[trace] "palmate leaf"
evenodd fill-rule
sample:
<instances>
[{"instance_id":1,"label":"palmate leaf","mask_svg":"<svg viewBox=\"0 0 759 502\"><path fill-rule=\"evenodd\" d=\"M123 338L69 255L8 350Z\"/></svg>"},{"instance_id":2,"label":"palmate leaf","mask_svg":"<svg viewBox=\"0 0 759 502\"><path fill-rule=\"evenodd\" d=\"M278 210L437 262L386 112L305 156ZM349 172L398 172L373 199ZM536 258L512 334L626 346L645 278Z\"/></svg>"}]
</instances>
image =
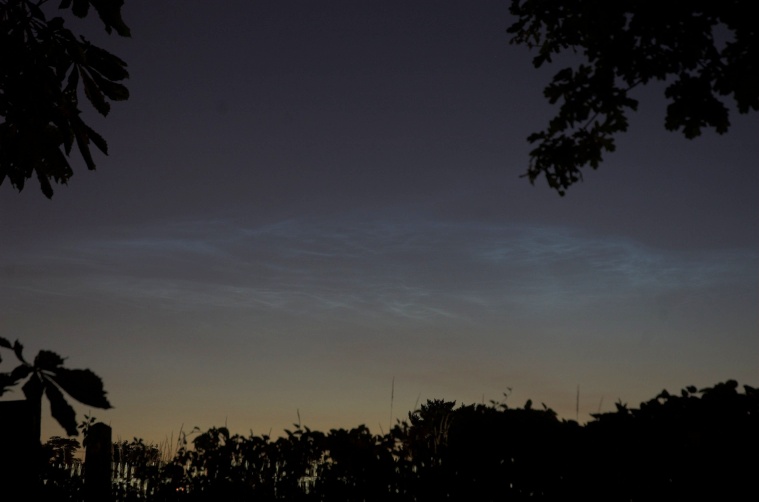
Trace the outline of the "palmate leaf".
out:
<instances>
[{"instance_id":1,"label":"palmate leaf","mask_svg":"<svg viewBox=\"0 0 759 502\"><path fill-rule=\"evenodd\" d=\"M74 370L63 368L57 368L54 375L46 375L50 379L74 399L86 405L108 410L112 406L107 399L102 380L96 374L89 370Z\"/></svg>"},{"instance_id":2,"label":"palmate leaf","mask_svg":"<svg viewBox=\"0 0 759 502\"><path fill-rule=\"evenodd\" d=\"M66 401L61 391L52 383L45 384L45 393L50 403L51 414L66 431L69 436L78 436L75 411Z\"/></svg>"},{"instance_id":3,"label":"palmate leaf","mask_svg":"<svg viewBox=\"0 0 759 502\"><path fill-rule=\"evenodd\" d=\"M9 373L0 373L0 396L26 378L22 390L27 400L39 407L44 394L49 399L52 415L66 431L70 435L77 435L76 413L67 401L64 392L73 399L86 405L103 409L111 408L104 389L102 380L90 370L84 369L73 370L61 367L65 360L56 352L41 350L34 359L34 365L28 364L22 357L23 346L16 340L12 345L8 339L0 337L0 348L12 348L22 363Z\"/></svg>"}]
</instances>

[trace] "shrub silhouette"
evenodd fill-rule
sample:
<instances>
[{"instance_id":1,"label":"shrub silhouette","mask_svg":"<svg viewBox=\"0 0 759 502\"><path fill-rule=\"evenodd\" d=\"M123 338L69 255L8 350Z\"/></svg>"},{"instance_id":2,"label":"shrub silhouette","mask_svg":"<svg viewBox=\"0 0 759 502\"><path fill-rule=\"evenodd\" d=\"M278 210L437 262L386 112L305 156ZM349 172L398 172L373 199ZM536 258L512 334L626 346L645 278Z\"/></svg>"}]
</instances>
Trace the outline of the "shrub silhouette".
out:
<instances>
[{"instance_id":1,"label":"shrub silhouette","mask_svg":"<svg viewBox=\"0 0 759 502\"><path fill-rule=\"evenodd\" d=\"M191 442L185 435L175 458L153 470L134 471L151 473L146 493L127 486L117 492L116 500L185 501L385 501L392 502L433 501L557 500L632 501L707 499L726 500L755 500L757 493L755 475L759 468L759 391L747 385L741 393L733 380L700 390L690 386L677 394L662 393L634 409L619 402L614 412L595 414L587 425L561 419L548 407L534 408L529 400L522 408L512 408L503 403L458 406L453 401L429 400L385 434L375 436L363 424L350 430L334 429L325 434L298 424L283 437L233 435L224 427L198 433ZM139 441L133 451L147 448ZM75 494L62 500L77 500Z\"/></svg>"}]
</instances>

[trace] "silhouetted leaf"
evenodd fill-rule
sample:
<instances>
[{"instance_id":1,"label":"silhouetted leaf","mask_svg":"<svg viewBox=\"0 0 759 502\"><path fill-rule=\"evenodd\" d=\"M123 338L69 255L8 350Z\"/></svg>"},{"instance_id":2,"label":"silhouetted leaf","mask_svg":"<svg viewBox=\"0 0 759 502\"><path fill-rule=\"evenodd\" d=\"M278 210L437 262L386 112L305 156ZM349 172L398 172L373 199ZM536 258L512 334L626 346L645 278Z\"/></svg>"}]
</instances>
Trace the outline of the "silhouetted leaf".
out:
<instances>
[{"instance_id":1,"label":"silhouetted leaf","mask_svg":"<svg viewBox=\"0 0 759 502\"><path fill-rule=\"evenodd\" d=\"M14 381L14 384L19 381L29 376L32 372L33 368L27 365L19 365L11 371L10 376Z\"/></svg>"},{"instance_id":2,"label":"silhouetted leaf","mask_svg":"<svg viewBox=\"0 0 759 502\"><path fill-rule=\"evenodd\" d=\"M54 384L49 384L45 386L45 394L50 403L51 414L66 431L69 436L78 436L78 431L76 421L76 415L74 410L66 401L60 390Z\"/></svg>"},{"instance_id":3,"label":"silhouetted leaf","mask_svg":"<svg viewBox=\"0 0 759 502\"><path fill-rule=\"evenodd\" d=\"M89 170L94 170L96 167L89 148L89 137L86 130L82 128L75 129L75 134L77 146Z\"/></svg>"},{"instance_id":4,"label":"silhouetted leaf","mask_svg":"<svg viewBox=\"0 0 759 502\"><path fill-rule=\"evenodd\" d=\"M92 44L82 36L82 44L86 59L87 68L100 74L105 78L111 81L115 81L124 80L130 76L126 68L127 64L117 56L103 49Z\"/></svg>"},{"instance_id":5,"label":"silhouetted leaf","mask_svg":"<svg viewBox=\"0 0 759 502\"><path fill-rule=\"evenodd\" d=\"M101 152L107 155L108 153L108 147L107 143L104 138L98 134L98 133L88 126L84 125L87 132L88 137L98 148Z\"/></svg>"},{"instance_id":6,"label":"silhouetted leaf","mask_svg":"<svg viewBox=\"0 0 759 502\"><path fill-rule=\"evenodd\" d=\"M36 375L32 375L22 387L22 390L27 400L34 402L39 402L42 396L44 388L43 384L39 378L38 379Z\"/></svg>"},{"instance_id":7,"label":"silhouetted leaf","mask_svg":"<svg viewBox=\"0 0 759 502\"><path fill-rule=\"evenodd\" d=\"M13 349L16 356L21 362L26 363L26 361L23 356L23 345L17 340L14 342Z\"/></svg>"},{"instance_id":8,"label":"silhouetted leaf","mask_svg":"<svg viewBox=\"0 0 759 502\"><path fill-rule=\"evenodd\" d=\"M126 86L106 79L102 77L94 71L91 75L97 83L100 90L107 98L116 101L128 100L129 96L129 92Z\"/></svg>"},{"instance_id":9,"label":"silhouetted leaf","mask_svg":"<svg viewBox=\"0 0 759 502\"><path fill-rule=\"evenodd\" d=\"M52 198L54 192L47 176L42 171L37 171L37 175L41 190L48 199Z\"/></svg>"},{"instance_id":10,"label":"silhouetted leaf","mask_svg":"<svg viewBox=\"0 0 759 502\"><path fill-rule=\"evenodd\" d=\"M78 369L74 370L63 368L58 368L52 378L58 386L76 400L86 405L104 409L108 409L112 407L107 399L102 380L94 373L87 369L82 370Z\"/></svg>"},{"instance_id":11,"label":"silhouetted leaf","mask_svg":"<svg viewBox=\"0 0 759 502\"><path fill-rule=\"evenodd\" d=\"M73 67L67 79L67 85L64 90L71 93L75 94L78 87L79 81L79 76L80 72L77 66L73 66Z\"/></svg>"},{"instance_id":12,"label":"silhouetted leaf","mask_svg":"<svg viewBox=\"0 0 759 502\"><path fill-rule=\"evenodd\" d=\"M82 71L81 74L82 80L84 85L85 95L90 102L102 116L106 116L110 110L110 104L106 101L104 96L99 87L87 71Z\"/></svg>"},{"instance_id":13,"label":"silhouetted leaf","mask_svg":"<svg viewBox=\"0 0 759 502\"><path fill-rule=\"evenodd\" d=\"M126 37L131 37L130 30L121 17L121 9L123 5L123 0L91 0L91 2L105 26L106 31L110 34L112 29L115 29L118 35Z\"/></svg>"}]
</instances>

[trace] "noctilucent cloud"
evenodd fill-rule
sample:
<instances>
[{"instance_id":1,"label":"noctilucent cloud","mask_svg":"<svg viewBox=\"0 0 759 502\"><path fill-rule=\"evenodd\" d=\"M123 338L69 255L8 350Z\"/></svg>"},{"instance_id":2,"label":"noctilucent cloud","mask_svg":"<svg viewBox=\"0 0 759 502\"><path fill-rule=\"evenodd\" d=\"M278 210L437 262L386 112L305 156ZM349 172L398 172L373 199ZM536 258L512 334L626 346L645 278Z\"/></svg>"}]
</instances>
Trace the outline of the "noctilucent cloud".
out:
<instances>
[{"instance_id":1,"label":"noctilucent cloud","mask_svg":"<svg viewBox=\"0 0 759 502\"><path fill-rule=\"evenodd\" d=\"M759 232L757 116L733 115L731 132L722 136L708 132L691 142L663 129L663 86L640 91L640 108L614 154L562 198L540 181L533 186L523 177L530 147L525 138L546 124L554 110L542 97L542 88L558 68L534 70L527 48L508 45L508 2L406 1L157 2L130 0L123 9L132 39L108 38L94 19L76 23L95 42L129 62L131 99L114 105L108 119L87 116L109 142L110 157L100 156L95 173L75 161L75 176L48 201L31 180L20 195L5 183L0 189L0 336L22 341L30 358L41 348L59 352L70 368L89 368L102 377L114 410L76 408L80 419L87 413L112 425L115 438L159 442L195 427L228 426L233 432L277 435L297 421L317 430L364 425L379 433L427 399L441 398L466 404L494 400L520 407L527 399L547 404L564 418L586 420L620 400L636 406L665 388L675 392L688 385L709 386L731 378L750 385L759 384ZM44 410L43 438L65 433ZM14 357L6 352L0 369L7 371ZM2 398L20 398L20 389Z\"/></svg>"}]
</instances>

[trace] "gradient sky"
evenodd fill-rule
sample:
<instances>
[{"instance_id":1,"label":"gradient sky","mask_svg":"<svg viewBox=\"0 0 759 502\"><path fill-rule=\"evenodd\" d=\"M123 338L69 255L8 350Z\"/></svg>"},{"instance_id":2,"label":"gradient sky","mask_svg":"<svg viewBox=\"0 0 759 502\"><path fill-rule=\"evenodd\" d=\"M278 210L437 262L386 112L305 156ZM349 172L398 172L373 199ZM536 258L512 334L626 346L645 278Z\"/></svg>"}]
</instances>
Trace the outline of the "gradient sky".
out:
<instances>
[{"instance_id":1,"label":"gradient sky","mask_svg":"<svg viewBox=\"0 0 759 502\"><path fill-rule=\"evenodd\" d=\"M0 336L23 342L30 357L43 348L61 353L71 368L89 368L102 377L114 410L75 409L112 424L115 438L159 442L183 429L228 425L233 432L278 435L297 420L318 431L364 424L377 433L427 399L442 398L467 404L506 398L517 407L530 398L574 419L576 391L580 386L580 421L620 400L636 406L664 389L711 385L732 378L743 384L759 385L759 169L758 117L734 115L727 136L708 132L692 142L664 130L662 87L642 90L640 108L614 154L562 199L541 180L534 186L521 177L528 163L527 135L542 128L555 110L544 101L541 90L558 67L536 71L527 48L508 45L508 1L167 1L127 0L123 12L133 38L106 37L94 19L79 24L89 38L129 62L131 99L115 104L107 120L86 114L109 142L110 156L97 156L98 170L89 173L77 157L74 177L48 201L32 179L20 195L6 183L0 189ZM65 434L45 413L43 436Z\"/></svg>"}]
</instances>

